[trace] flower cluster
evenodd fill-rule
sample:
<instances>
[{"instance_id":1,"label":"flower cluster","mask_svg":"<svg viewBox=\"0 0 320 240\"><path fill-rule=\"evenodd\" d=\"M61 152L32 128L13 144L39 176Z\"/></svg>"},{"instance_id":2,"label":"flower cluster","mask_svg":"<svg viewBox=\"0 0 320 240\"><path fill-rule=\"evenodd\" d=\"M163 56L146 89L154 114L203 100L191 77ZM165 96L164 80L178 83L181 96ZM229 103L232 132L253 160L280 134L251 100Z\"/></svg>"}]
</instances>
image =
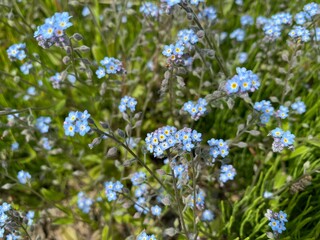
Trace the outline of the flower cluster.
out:
<instances>
[{"instance_id":1,"label":"flower cluster","mask_svg":"<svg viewBox=\"0 0 320 240\"><path fill-rule=\"evenodd\" d=\"M246 35L245 30L238 28L239 29L235 29L231 34L230 32L230 39L234 39L239 42L242 42L244 40L245 36Z\"/></svg>"},{"instance_id":2,"label":"flower cluster","mask_svg":"<svg viewBox=\"0 0 320 240\"><path fill-rule=\"evenodd\" d=\"M167 126L160 128L153 132L147 134L146 140L147 148L149 152L154 154L155 157L159 157L168 149L173 147L178 146L178 148L182 148L182 150L190 152L195 146L195 144L201 141L201 134L196 131L189 128L184 128L178 131L175 127Z\"/></svg>"},{"instance_id":3,"label":"flower cluster","mask_svg":"<svg viewBox=\"0 0 320 240\"><path fill-rule=\"evenodd\" d=\"M235 168L231 165L222 165L221 167L219 179L220 182L225 183L230 180L233 180L236 174L236 172Z\"/></svg>"},{"instance_id":4,"label":"flower cluster","mask_svg":"<svg viewBox=\"0 0 320 240\"><path fill-rule=\"evenodd\" d=\"M148 189L148 185L143 183L144 184L136 185L137 186L138 186L136 190L135 191L135 197L139 198L140 197L146 194Z\"/></svg>"},{"instance_id":5,"label":"flower cluster","mask_svg":"<svg viewBox=\"0 0 320 240\"><path fill-rule=\"evenodd\" d=\"M146 174L143 172L136 172L132 175L131 179L131 183L132 181L133 186L137 186L141 184L145 181L146 177Z\"/></svg>"},{"instance_id":6,"label":"flower cluster","mask_svg":"<svg viewBox=\"0 0 320 240\"><path fill-rule=\"evenodd\" d=\"M288 35L292 38L297 40L301 40L302 42L306 42L310 41L310 31L306 28L302 26L294 26L292 30L290 31Z\"/></svg>"},{"instance_id":7,"label":"flower cluster","mask_svg":"<svg viewBox=\"0 0 320 240\"><path fill-rule=\"evenodd\" d=\"M207 209L203 211L201 218L202 221L209 222L213 220L215 216L214 215L212 211Z\"/></svg>"},{"instance_id":8,"label":"flower cluster","mask_svg":"<svg viewBox=\"0 0 320 240\"><path fill-rule=\"evenodd\" d=\"M10 60L11 61L20 60L24 60L22 59L26 58L25 47L26 49L26 44L24 43L19 43L11 46L7 49L7 53Z\"/></svg>"},{"instance_id":9,"label":"flower cluster","mask_svg":"<svg viewBox=\"0 0 320 240\"><path fill-rule=\"evenodd\" d=\"M137 236L136 240L156 240L156 237L153 235L147 235L145 231L142 232Z\"/></svg>"},{"instance_id":10,"label":"flower cluster","mask_svg":"<svg viewBox=\"0 0 320 240\"><path fill-rule=\"evenodd\" d=\"M1 206L0 204L0 237L2 238L4 237L4 233L5 229L4 227L6 223L10 221L9 216L5 213L7 212L11 209L11 205L5 202L4 203L3 202Z\"/></svg>"},{"instance_id":11,"label":"flower cluster","mask_svg":"<svg viewBox=\"0 0 320 240\"><path fill-rule=\"evenodd\" d=\"M275 116L280 118L283 119L287 118L288 117L289 109L288 107L284 106L281 105L279 108L280 109L275 112Z\"/></svg>"},{"instance_id":12,"label":"flower cluster","mask_svg":"<svg viewBox=\"0 0 320 240\"><path fill-rule=\"evenodd\" d=\"M37 94L36 88L32 86L28 88L27 91L26 95L22 98L25 100L29 100L29 99Z\"/></svg>"},{"instance_id":13,"label":"flower cluster","mask_svg":"<svg viewBox=\"0 0 320 240\"><path fill-rule=\"evenodd\" d=\"M110 181L104 183L105 189L105 193L107 197L109 202L113 201L117 199L117 193L121 192L123 188L123 184L119 181L114 182Z\"/></svg>"},{"instance_id":14,"label":"flower cluster","mask_svg":"<svg viewBox=\"0 0 320 240\"><path fill-rule=\"evenodd\" d=\"M69 44L69 40L65 34L65 30L71 26L72 26L72 23L68 21L71 17L67 12L63 12L61 13L56 13L51 17L46 19L44 24L38 27L34 34L34 36L38 42L38 45L44 48L49 48L53 45L55 44L56 46L63 47L68 45Z\"/></svg>"},{"instance_id":15,"label":"flower cluster","mask_svg":"<svg viewBox=\"0 0 320 240\"><path fill-rule=\"evenodd\" d=\"M144 2L146 3L142 3L142 4L139 10L140 10L140 12L146 16L157 17L163 13L163 11L162 10L158 8L158 6L153 3L149 2Z\"/></svg>"},{"instance_id":16,"label":"flower cluster","mask_svg":"<svg viewBox=\"0 0 320 240\"><path fill-rule=\"evenodd\" d=\"M279 38L281 36L281 32L283 27L283 25L291 25L292 21L292 17L290 13L282 12L272 15L270 19L266 19L262 25L263 25L263 30L265 35L268 39L272 41Z\"/></svg>"},{"instance_id":17,"label":"flower cluster","mask_svg":"<svg viewBox=\"0 0 320 240\"><path fill-rule=\"evenodd\" d=\"M302 25L308 21L312 20L311 19L310 17L306 12L302 11L298 13L295 16L295 20L296 24L301 25Z\"/></svg>"},{"instance_id":18,"label":"flower cluster","mask_svg":"<svg viewBox=\"0 0 320 240\"><path fill-rule=\"evenodd\" d=\"M99 79L103 77L107 74L115 74L123 72L125 72L124 68L122 66L122 62L119 60L115 58L111 57L105 57L104 59L100 61L100 64L103 66L99 66L98 71L97 69L96 74Z\"/></svg>"},{"instance_id":19,"label":"flower cluster","mask_svg":"<svg viewBox=\"0 0 320 240\"><path fill-rule=\"evenodd\" d=\"M20 67L21 72L25 75L28 75L30 71L31 68L32 70L33 65L29 62L27 62L22 65Z\"/></svg>"},{"instance_id":20,"label":"flower cluster","mask_svg":"<svg viewBox=\"0 0 320 240\"><path fill-rule=\"evenodd\" d=\"M254 104L254 109L262 114L260 118L261 123L265 124L269 122L271 116L277 117L281 119L286 119L289 115L289 108L285 106L281 105L280 106L278 110L276 112L270 101L264 100L261 101ZM305 104L301 101L297 101L291 105L291 107L297 114L301 114L305 112L306 108Z\"/></svg>"},{"instance_id":21,"label":"flower cluster","mask_svg":"<svg viewBox=\"0 0 320 240\"><path fill-rule=\"evenodd\" d=\"M272 106L270 101L262 100L263 101L257 102L254 105L254 109L257 111L262 113L262 116L261 114L260 119L261 123L265 124L269 121L271 116L274 114L274 110L273 106Z\"/></svg>"},{"instance_id":22,"label":"flower cluster","mask_svg":"<svg viewBox=\"0 0 320 240\"><path fill-rule=\"evenodd\" d=\"M252 26L254 22L253 18L249 15L245 15L241 17L240 22L243 27L246 26Z\"/></svg>"},{"instance_id":23,"label":"flower cluster","mask_svg":"<svg viewBox=\"0 0 320 240\"><path fill-rule=\"evenodd\" d=\"M48 138L46 137L44 137L40 139L40 142L43 148L47 150L51 150L52 148L52 146Z\"/></svg>"},{"instance_id":24,"label":"flower cluster","mask_svg":"<svg viewBox=\"0 0 320 240\"><path fill-rule=\"evenodd\" d=\"M55 75L50 77L49 79L52 84L53 88L58 89L62 88L61 87L61 85L64 79L64 77L63 73L58 73L58 71ZM67 78L70 83L73 84L76 82L76 79L74 75L69 74L68 76L67 74Z\"/></svg>"},{"instance_id":25,"label":"flower cluster","mask_svg":"<svg viewBox=\"0 0 320 240\"><path fill-rule=\"evenodd\" d=\"M183 1L179 0L161 0L161 2L163 2L170 8L177 4L181 3ZM194 5L198 5L200 3L206 1L204 0L189 0L187 1L191 3L190 4Z\"/></svg>"},{"instance_id":26,"label":"flower cluster","mask_svg":"<svg viewBox=\"0 0 320 240\"><path fill-rule=\"evenodd\" d=\"M277 129L272 130L270 134L274 139L274 141L272 145L272 148L273 152L281 152L284 148L285 147L289 147L287 148L292 149L293 147L295 137L294 133L293 135L290 131L284 131L280 128L275 128Z\"/></svg>"},{"instance_id":27,"label":"flower cluster","mask_svg":"<svg viewBox=\"0 0 320 240\"><path fill-rule=\"evenodd\" d=\"M301 101L297 101L291 105L291 108L299 114L303 114L306 110L306 106L305 106L304 102Z\"/></svg>"},{"instance_id":28,"label":"flower cluster","mask_svg":"<svg viewBox=\"0 0 320 240\"><path fill-rule=\"evenodd\" d=\"M185 53L184 51L186 48L191 49L193 45L197 43L198 41L198 37L192 29L183 29L178 32L177 36L178 40L175 44L165 45L163 49L162 54L167 57L168 57L168 62L170 63L182 58Z\"/></svg>"},{"instance_id":29,"label":"flower cluster","mask_svg":"<svg viewBox=\"0 0 320 240\"><path fill-rule=\"evenodd\" d=\"M194 200L194 196L192 195L188 203L188 205L191 209L192 208L194 207L194 203L196 203L196 207L199 209L203 209L204 207L205 195L203 191L201 189L196 195L196 200Z\"/></svg>"},{"instance_id":30,"label":"flower cluster","mask_svg":"<svg viewBox=\"0 0 320 240\"><path fill-rule=\"evenodd\" d=\"M137 103L136 99L132 97L128 96L123 96L125 97L121 98L119 107L118 107L120 111L120 112L124 112L127 108L130 109L131 112L134 112L135 111L135 107Z\"/></svg>"},{"instance_id":31,"label":"flower cluster","mask_svg":"<svg viewBox=\"0 0 320 240\"><path fill-rule=\"evenodd\" d=\"M79 192L78 195L78 199L77 204L79 209L84 213L89 213L92 203L93 205L93 200L87 197L86 196L83 192Z\"/></svg>"},{"instance_id":32,"label":"flower cluster","mask_svg":"<svg viewBox=\"0 0 320 240\"><path fill-rule=\"evenodd\" d=\"M41 117L37 118L35 126L41 133L47 133L49 130L49 125L51 122L51 118L49 117Z\"/></svg>"},{"instance_id":33,"label":"flower cluster","mask_svg":"<svg viewBox=\"0 0 320 240\"><path fill-rule=\"evenodd\" d=\"M259 77L250 70L248 70L245 68L236 67L236 72L238 73L226 82L225 89L228 94L237 93L253 92L259 88L260 84Z\"/></svg>"},{"instance_id":34,"label":"flower cluster","mask_svg":"<svg viewBox=\"0 0 320 240\"><path fill-rule=\"evenodd\" d=\"M33 224L33 220L35 215L35 212L33 211L28 211L26 215L26 218L28 222L27 223L28 226L31 226Z\"/></svg>"},{"instance_id":35,"label":"flower cluster","mask_svg":"<svg viewBox=\"0 0 320 240\"><path fill-rule=\"evenodd\" d=\"M213 138L207 141L210 147L210 152L209 152L212 157L213 157L212 162L215 162L215 160L219 155L224 158L225 157L229 154L229 147L225 141L221 139L215 139Z\"/></svg>"},{"instance_id":36,"label":"flower cluster","mask_svg":"<svg viewBox=\"0 0 320 240\"><path fill-rule=\"evenodd\" d=\"M65 135L68 136L74 136L76 132L77 133L78 133L82 136L83 136L88 132L90 131L90 128L88 124L88 120L90 116L90 115L86 109L84 112L80 112L76 111L76 112L73 111L69 113L68 117L66 117L64 123L64 127Z\"/></svg>"},{"instance_id":37,"label":"flower cluster","mask_svg":"<svg viewBox=\"0 0 320 240\"><path fill-rule=\"evenodd\" d=\"M19 181L21 184L25 184L31 179L31 175L29 173L22 170L21 169L18 173L17 177Z\"/></svg>"},{"instance_id":38,"label":"flower cluster","mask_svg":"<svg viewBox=\"0 0 320 240\"><path fill-rule=\"evenodd\" d=\"M313 2L312 3L306 4L303 9L310 17L312 17L318 14L320 14L320 5Z\"/></svg>"},{"instance_id":39,"label":"flower cluster","mask_svg":"<svg viewBox=\"0 0 320 240\"><path fill-rule=\"evenodd\" d=\"M217 20L217 13L215 8L210 6L211 7L208 7L204 8L200 13L199 11L198 18L201 19L206 19L211 22L215 20L216 18Z\"/></svg>"},{"instance_id":40,"label":"flower cluster","mask_svg":"<svg viewBox=\"0 0 320 240\"><path fill-rule=\"evenodd\" d=\"M182 109L190 114L192 119L197 120L206 112L206 108L207 104L208 104L206 100L202 98L199 98L196 104L194 102L190 101L186 102L183 107L184 108Z\"/></svg>"},{"instance_id":41,"label":"flower cluster","mask_svg":"<svg viewBox=\"0 0 320 240\"><path fill-rule=\"evenodd\" d=\"M188 169L188 165L184 164L181 164L173 166L173 169L174 177L178 179L177 186L178 190L179 189L189 181Z\"/></svg>"},{"instance_id":42,"label":"flower cluster","mask_svg":"<svg viewBox=\"0 0 320 240\"><path fill-rule=\"evenodd\" d=\"M265 215L266 218L270 221L268 225L270 226L274 234L277 236L286 230L285 223L285 222L289 221L287 219L287 215L285 212L281 211L279 213L275 212L271 211L273 210L268 209L266 214Z\"/></svg>"}]
</instances>

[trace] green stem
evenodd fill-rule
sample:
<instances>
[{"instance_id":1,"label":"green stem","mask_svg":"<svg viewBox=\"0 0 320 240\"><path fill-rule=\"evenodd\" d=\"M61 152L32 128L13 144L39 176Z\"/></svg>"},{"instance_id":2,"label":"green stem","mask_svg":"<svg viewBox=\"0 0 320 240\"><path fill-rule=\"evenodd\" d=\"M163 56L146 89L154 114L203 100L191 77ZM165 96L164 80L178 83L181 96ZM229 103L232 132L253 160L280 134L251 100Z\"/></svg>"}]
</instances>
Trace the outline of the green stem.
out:
<instances>
[{"instance_id":1,"label":"green stem","mask_svg":"<svg viewBox=\"0 0 320 240\"><path fill-rule=\"evenodd\" d=\"M95 123L93 123L96 128L92 130L94 130L100 134L104 135L110 138L117 143L126 149L141 165L150 173L152 177L154 177L159 184L172 196L172 194L159 178L155 175L153 171L145 164L143 160L136 155L128 146L121 141L119 140L114 136L99 129Z\"/></svg>"},{"instance_id":2,"label":"green stem","mask_svg":"<svg viewBox=\"0 0 320 240\"><path fill-rule=\"evenodd\" d=\"M230 77L229 76L226 65L223 58L219 48L218 47L217 43L213 40L211 41L208 36L205 32L197 16L194 12L192 8L184 6L183 4L179 4L187 13L191 13L193 16L193 20L200 30L204 31L204 35L206 40L207 41L210 48L215 50L215 57L220 68L223 72L226 78Z\"/></svg>"},{"instance_id":3,"label":"green stem","mask_svg":"<svg viewBox=\"0 0 320 240\"><path fill-rule=\"evenodd\" d=\"M175 199L177 204L179 217L180 218L180 222L182 226L183 230L185 233L187 239L189 239L189 235L185 224L181 207L179 192L177 188L176 178L175 178L173 169L171 168L172 177L173 181L173 183L175 194ZM167 149L168 160L169 158L169 160L170 165L172 161L170 152Z\"/></svg>"}]
</instances>

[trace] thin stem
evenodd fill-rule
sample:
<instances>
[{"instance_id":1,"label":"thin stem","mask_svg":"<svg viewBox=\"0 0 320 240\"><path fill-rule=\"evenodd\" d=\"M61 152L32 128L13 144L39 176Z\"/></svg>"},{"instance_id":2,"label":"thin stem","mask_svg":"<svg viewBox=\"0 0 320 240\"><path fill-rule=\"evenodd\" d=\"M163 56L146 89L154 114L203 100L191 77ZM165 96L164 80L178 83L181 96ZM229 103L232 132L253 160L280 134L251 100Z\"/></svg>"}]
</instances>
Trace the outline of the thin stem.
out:
<instances>
[{"instance_id":1,"label":"thin stem","mask_svg":"<svg viewBox=\"0 0 320 240\"><path fill-rule=\"evenodd\" d=\"M32 240L32 239L27 230L23 225L22 223L21 226L21 227L26 234L28 238L28 239Z\"/></svg>"},{"instance_id":2,"label":"thin stem","mask_svg":"<svg viewBox=\"0 0 320 240\"><path fill-rule=\"evenodd\" d=\"M70 38L69 40L71 51L71 61L74 73L75 73L75 78L76 76L77 81L81 82L79 78L78 73L76 69L74 54L75 51L74 50L72 45L72 41Z\"/></svg>"},{"instance_id":3,"label":"thin stem","mask_svg":"<svg viewBox=\"0 0 320 240\"><path fill-rule=\"evenodd\" d=\"M173 183L175 193L175 197L178 209L178 213L180 218L180 222L182 226L183 230L185 233L187 239L189 239L189 235L184 221L183 214L181 208L180 198L178 189L177 188L176 178L175 178L173 169L171 168ZM171 163L172 159L171 160L171 155L169 151L170 150L167 150L168 160L169 158L169 163Z\"/></svg>"},{"instance_id":4,"label":"thin stem","mask_svg":"<svg viewBox=\"0 0 320 240\"><path fill-rule=\"evenodd\" d=\"M95 123L93 123L96 128L92 130L94 130L100 134L102 134L110 138L114 141L119 144L123 147L139 162L156 180L172 197L172 194L159 178L155 175L153 171L145 164L143 160L136 155L128 146L119 140L114 136L99 129Z\"/></svg>"},{"instance_id":5,"label":"thin stem","mask_svg":"<svg viewBox=\"0 0 320 240\"><path fill-rule=\"evenodd\" d=\"M287 94L287 88L289 80L290 73L292 68L291 67L293 60L295 57L298 47L299 46L295 47L294 51L290 59L289 64L288 70L286 75L285 82L281 98L281 105L283 105L285 97Z\"/></svg>"},{"instance_id":6,"label":"thin stem","mask_svg":"<svg viewBox=\"0 0 320 240\"><path fill-rule=\"evenodd\" d=\"M184 5L180 3L179 5L188 13L191 13L193 16L193 20L200 30L204 31L204 35L206 40L208 43L210 48L215 50L215 57L220 68L223 72L227 79L229 76L229 72L228 74L227 68L221 53L219 48L218 47L217 43L213 40L211 41L206 33L199 20L197 16L194 12L192 8L184 6Z\"/></svg>"},{"instance_id":7,"label":"thin stem","mask_svg":"<svg viewBox=\"0 0 320 240\"><path fill-rule=\"evenodd\" d=\"M195 163L195 159L192 153L189 155L191 155L191 159L193 175L193 191L194 203L197 201L196 200L196 178ZM196 218L195 207L195 203L193 209L193 229L195 236L194 240L195 239L197 239L198 232L197 229Z\"/></svg>"}]
</instances>

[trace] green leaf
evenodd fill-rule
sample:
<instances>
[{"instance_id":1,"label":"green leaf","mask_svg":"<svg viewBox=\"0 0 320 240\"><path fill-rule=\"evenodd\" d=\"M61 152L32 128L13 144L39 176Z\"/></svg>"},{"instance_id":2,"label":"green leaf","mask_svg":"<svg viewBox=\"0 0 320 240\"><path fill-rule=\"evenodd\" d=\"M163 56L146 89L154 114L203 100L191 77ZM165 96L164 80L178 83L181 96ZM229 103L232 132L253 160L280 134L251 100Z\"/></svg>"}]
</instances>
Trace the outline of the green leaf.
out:
<instances>
[{"instance_id":1,"label":"green leaf","mask_svg":"<svg viewBox=\"0 0 320 240\"><path fill-rule=\"evenodd\" d=\"M45 197L44 198L50 201L59 201L63 199L64 198L64 194L60 192L57 192L53 190L50 190L43 188L40 190L41 194Z\"/></svg>"}]
</instances>

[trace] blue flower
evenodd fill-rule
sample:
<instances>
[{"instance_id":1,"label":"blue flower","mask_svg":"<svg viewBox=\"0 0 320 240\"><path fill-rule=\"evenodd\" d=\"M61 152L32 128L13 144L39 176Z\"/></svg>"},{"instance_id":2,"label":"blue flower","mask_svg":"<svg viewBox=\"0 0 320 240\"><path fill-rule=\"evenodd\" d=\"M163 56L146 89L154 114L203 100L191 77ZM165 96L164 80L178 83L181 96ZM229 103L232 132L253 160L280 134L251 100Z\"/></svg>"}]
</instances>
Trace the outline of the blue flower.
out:
<instances>
[{"instance_id":1,"label":"blue flower","mask_svg":"<svg viewBox=\"0 0 320 240\"><path fill-rule=\"evenodd\" d=\"M151 207L151 211L152 215L156 216L160 216L162 210L161 207L160 207L157 205Z\"/></svg>"},{"instance_id":2,"label":"blue flower","mask_svg":"<svg viewBox=\"0 0 320 240\"><path fill-rule=\"evenodd\" d=\"M135 107L137 103L136 99L129 96L123 96L125 97L121 98L119 107L118 107L120 111L120 112L124 112L127 108L130 109L131 112L134 112L135 111Z\"/></svg>"},{"instance_id":3,"label":"blue flower","mask_svg":"<svg viewBox=\"0 0 320 240\"><path fill-rule=\"evenodd\" d=\"M198 18L201 19L207 19L208 21L212 21L216 19L217 17L217 13L215 8L211 6L209 7L204 8L200 13L199 11Z\"/></svg>"},{"instance_id":4,"label":"blue flower","mask_svg":"<svg viewBox=\"0 0 320 240\"><path fill-rule=\"evenodd\" d=\"M301 39L302 42L306 42L310 41L310 31L306 28L302 26L294 26L292 30L290 31L288 35L292 38L296 40L299 39Z\"/></svg>"},{"instance_id":5,"label":"blue flower","mask_svg":"<svg viewBox=\"0 0 320 240\"><path fill-rule=\"evenodd\" d=\"M291 134L291 132L289 131L285 131L287 132L284 132L281 138L281 142L282 142L284 146L289 146L293 145L294 141L295 135Z\"/></svg>"},{"instance_id":6,"label":"blue flower","mask_svg":"<svg viewBox=\"0 0 320 240\"><path fill-rule=\"evenodd\" d=\"M144 213L145 214L149 212L149 211L146 206L146 199L144 197L140 197L136 202L136 204L134 206L137 211L141 213Z\"/></svg>"},{"instance_id":7,"label":"blue flower","mask_svg":"<svg viewBox=\"0 0 320 240\"><path fill-rule=\"evenodd\" d=\"M309 19L310 21L310 18L308 14L307 14L303 11L300 12L295 15L295 21L298 25L302 25L308 21Z\"/></svg>"},{"instance_id":8,"label":"blue flower","mask_svg":"<svg viewBox=\"0 0 320 240\"><path fill-rule=\"evenodd\" d=\"M17 142L15 142L11 144L11 150L14 151L15 151L19 149L19 143Z\"/></svg>"},{"instance_id":9,"label":"blue flower","mask_svg":"<svg viewBox=\"0 0 320 240\"><path fill-rule=\"evenodd\" d=\"M279 109L276 113L276 116L282 119L284 119L288 117L289 110L288 107L282 106L281 105Z\"/></svg>"},{"instance_id":10,"label":"blue flower","mask_svg":"<svg viewBox=\"0 0 320 240\"><path fill-rule=\"evenodd\" d=\"M161 0L169 6L167 7L173 7L175 5L180 3L182 1L180 0Z\"/></svg>"},{"instance_id":11,"label":"blue flower","mask_svg":"<svg viewBox=\"0 0 320 240\"><path fill-rule=\"evenodd\" d=\"M306 4L303 9L310 17L312 17L318 14L320 14L320 5L313 2L312 3Z\"/></svg>"},{"instance_id":12,"label":"blue flower","mask_svg":"<svg viewBox=\"0 0 320 240\"><path fill-rule=\"evenodd\" d=\"M230 34L230 39L234 39L238 41L238 42L242 42L244 39L246 34L244 30L242 29L238 29L240 28L236 29Z\"/></svg>"},{"instance_id":13,"label":"blue flower","mask_svg":"<svg viewBox=\"0 0 320 240\"><path fill-rule=\"evenodd\" d=\"M92 203L93 205L93 200L89 198L87 198L83 192L79 192L78 195L78 199L77 203L80 210L85 213L89 213Z\"/></svg>"},{"instance_id":14,"label":"blue flower","mask_svg":"<svg viewBox=\"0 0 320 240\"><path fill-rule=\"evenodd\" d=\"M122 66L122 62L119 60L112 57L105 57L104 59L100 61L100 63L102 66L103 67L99 66L98 70L96 72L97 77L100 78L104 77L106 73L109 74L115 74L120 73L125 71L123 67Z\"/></svg>"},{"instance_id":15,"label":"blue flower","mask_svg":"<svg viewBox=\"0 0 320 240\"><path fill-rule=\"evenodd\" d=\"M236 170L234 169L232 165L222 165L221 167L219 179L220 182L225 183L230 180L233 180L236 174Z\"/></svg>"},{"instance_id":16,"label":"blue flower","mask_svg":"<svg viewBox=\"0 0 320 240\"><path fill-rule=\"evenodd\" d=\"M27 62L22 65L20 67L21 72L25 75L28 75L30 71L31 68L32 70L32 66L33 67L31 63Z\"/></svg>"},{"instance_id":17,"label":"blue flower","mask_svg":"<svg viewBox=\"0 0 320 240\"><path fill-rule=\"evenodd\" d=\"M99 79L105 76L106 74L105 68L101 67L100 66L96 72L96 74Z\"/></svg>"},{"instance_id":18,"label":"blue flower","mask_svg":"<svg viewBox=\"0 0 320 240\"><path fill-rule=\"evenodd\" d=\"M238 57L239 62L242 63L246 62L248 57L248 54L245 52L241 52Z\"/></svg>"},{"instance_id":19,"label":"blue flower","mask_svg":"<svg viewBox=\"0 0 320 240\"><path fill-rule=\"evenodd\" d=\"M274 138L281 138L284 132L281 128L277 128L273 130L272 129L271 133Z\"/></svg>"},{"instance_id":20,"label":"blue flower","mask_svg":"<svg viewBox=\"0 0 320 240\"><path fill-rule=\"evenodd\" d=\"M41 137L40 143L41 143L43 148L47 150L51 150L52 148L51 142L50 144L48 137L47 139L47 137L43 137L42 139Z\"/></svg>"},{"instance_id":21,"label":"blue flower","mask_svg":"<svg viewBox=\"0 0 320 240\"><path fill-rule=\"evenodd\" d=\"M212 162L215 162L215 160L219 155L224 158L225 157L229 154L229 147L225 141L221 139L218 140L213 138L207 141L210 147L210 151L209 152L212 157L213 157Z\"/></svg>"},{"instance_id":22,"label":"blue flower","mask_svg":"<svg viewBox=\"0 0 320 240\"><path fill-rule=\"evenodd\" d=\"M242 26L249 26L253 25L254 21L252 17L249 15L245 15L241 17L240 21Z\"/></svg>"},{"instance_id":23,"label":"blue flower","mask_svg":"<svg viewBox=\"0 0 320 240\"><path fill-rule=\"evenodd\" d=\"M162 10L158 8L158 6L153 3L149 2L143 2L139 10L140 10L140 12L147 16L156 17L157 17L162 14L163 11Z\"/></svg>"},{"instance_id":24,"label":"blue flower","mask_svg":"<svg viewBox=\"0 0 320 240\"><path fill-rule=\"evenodd\" d=\"M285 223L286 221L287 223L287 214L282 211L281 211L278 213L274 212L269 209L268 209L266 214L265 215L268 219L270 221L268 225L272 228L273 232L277 235L282 233L282 232L286 230Z\"/></svg>"},{"instance_id":25,"label":"blue flower","mask_svg":"<svg viewBox=\"0 0 320 240\"><path fill-rule=\"evenodd\" d=\"M110 191L106 192L106 195L109 202L114 201L117 199L117 194L113 191Z\"/></svg>"},{"instance_id":26,"label":"blue flower","mask_svg":"<svg viewBox=\"0 0 320 240\"><path fill-rule=\"evenodd\" d=\"M88 7L86 5L84 8L83 6L82 12L83 13L81 13L83 17L85 17L89 15L90 15L90 11Z\"/></svg>"},{"instance_id":27,"label":"blue flower","mask_svg":"<svg viewBox=\"0 0 320 240\"><path fill-rule=\"evenodd\" d=\"M165 45L162 52L163 55L169 57L173 54L174 49L174 45L172 44L170 45Z\"/></svg>"},{"instance_id":28,"label":"blue flower","mask_svg":"<svg viewBox=\"0 0 320 240\"><path fill-rule=\"evenodd\" d=\"M228 94L237 93L239 90L240 86L239 85L239 81L240 83L238 76L234 76L234 77L227 81L225 88Z\"/></svg>"},{"instance_id":29,"label":"blue flower","mask_svg":"<svg viewBox=\"0 0 320 240\"><path fill-rule=\"evenodd\" d=\"M206 107L208 103L207 102L205 99L199 98L198 102L196 104L190 101L186 102L183 107L183 110L188 112L191 115L192 119L197 120L206 112Z\"/></svg>"},{"instance_id":30,"label":"blue flower","mask_svg":"<svg viewBox=\"0 0 320 240\"><path fill-rule=\"evenodd\" d=\"M207 209L202 213L201 219L202 221L209 222L213 220L215 216L214 215L212 211Z\"/></svg>"},{"instance_id":31,"label":"blue flower","mask_svg":"<svg viewBox=\"0 0 320 240\"><path fill-rule=\"evenodd\" d=\"M63 36L65 35L64 30L65 30L71 26L72 26L72 23L68 20L72 17L66 12L62 12L64 13L55 13L52 17L45 19L45 23L42 25L37 27L37 29L34 34L34 36L38 42L39 46L43 47L44 48L48 48L54 45L61 47L67 46L68 42L68 40Z\"/></svg>"},{"instance_id":32,"label":"blue flower","mask_svg":"<svg viewBox=\"0 0 320 240\"><path fill-rule=\"evenodd\" d=\"M24 43L19 43L17 44L11 45L7 50L8 58L9 56L10 61L21 60L23 60L26 56L25 50L26 46L26 44Z\"/></svg>"},{"instance_id":33,"label":"blue flower","mask_svg":"<svg viewBox=\"0 0 320 240\"><path fill-rule=\"evenodd\" d=\"M26 215L27 221L28 219L27 225L30 226L32 225L33 221L33 220L35 213L34 211L28 211L28 213Z\"/></svg>"},{"instance_id":34,"label":"blue flower","mask_svg":"<svg viewBox=\"0 0 320 240\"><path fill-rule=\"evenodd\" d=\"M18 179L21 184L25 184L31 179L31 175L29 173L22 170L20 172L19 170L17 177Z\"/></svg>"},{"instance_id":35,"label":"blue flower","mask_svg":"<svg viewBox=\"0 0 320 240\"><path fill-rule=\"evenodd\" d=\"M143 172L137 172L133 174L131 178L131 181L134 186L140 185L141 184L145 181L146 177L146 174Z\"/></svg>"},{"instance_id":36,"label":"blue flower","mask_svg":"<svg viewBox=\"0 0 320 240\"><path fill-rule=\"evenodd\" d=\"M78 130L79 135L83 136L88 132L90 131L90 126L89 128L88 123L85 119L85 121L77 121L76 125L76 129Z\"/></svg>"},{"instance_id":37,"label":"blue flower","mask_svg":"<svg viewBox=\"0 0 320 240\"><path fill-rule=\"evenodd\" d=\"M64 124L63 128L64 126L65 135L68 136L73 136L76 134L74 133L79 133L79 135L83 136L90 131L91 128L90 127L88 124L88 120L90 116L90 115L86 109L84 112L75 111L77 112L75 112L71 111L68 116L68 117L65 118Z\"/></svg>"},{"instance_id":38,"label":"blue flower","mask_svg":"<svg viewBox=\"0 0 320 240\"><path fill-rule=\"evenodd\" d=\"M291 108L297 112L295 113L302 114L306 111L306 104L305 106L304 102L300 101L297 101L291 105Z\"/></svg>"}]
</instances>

